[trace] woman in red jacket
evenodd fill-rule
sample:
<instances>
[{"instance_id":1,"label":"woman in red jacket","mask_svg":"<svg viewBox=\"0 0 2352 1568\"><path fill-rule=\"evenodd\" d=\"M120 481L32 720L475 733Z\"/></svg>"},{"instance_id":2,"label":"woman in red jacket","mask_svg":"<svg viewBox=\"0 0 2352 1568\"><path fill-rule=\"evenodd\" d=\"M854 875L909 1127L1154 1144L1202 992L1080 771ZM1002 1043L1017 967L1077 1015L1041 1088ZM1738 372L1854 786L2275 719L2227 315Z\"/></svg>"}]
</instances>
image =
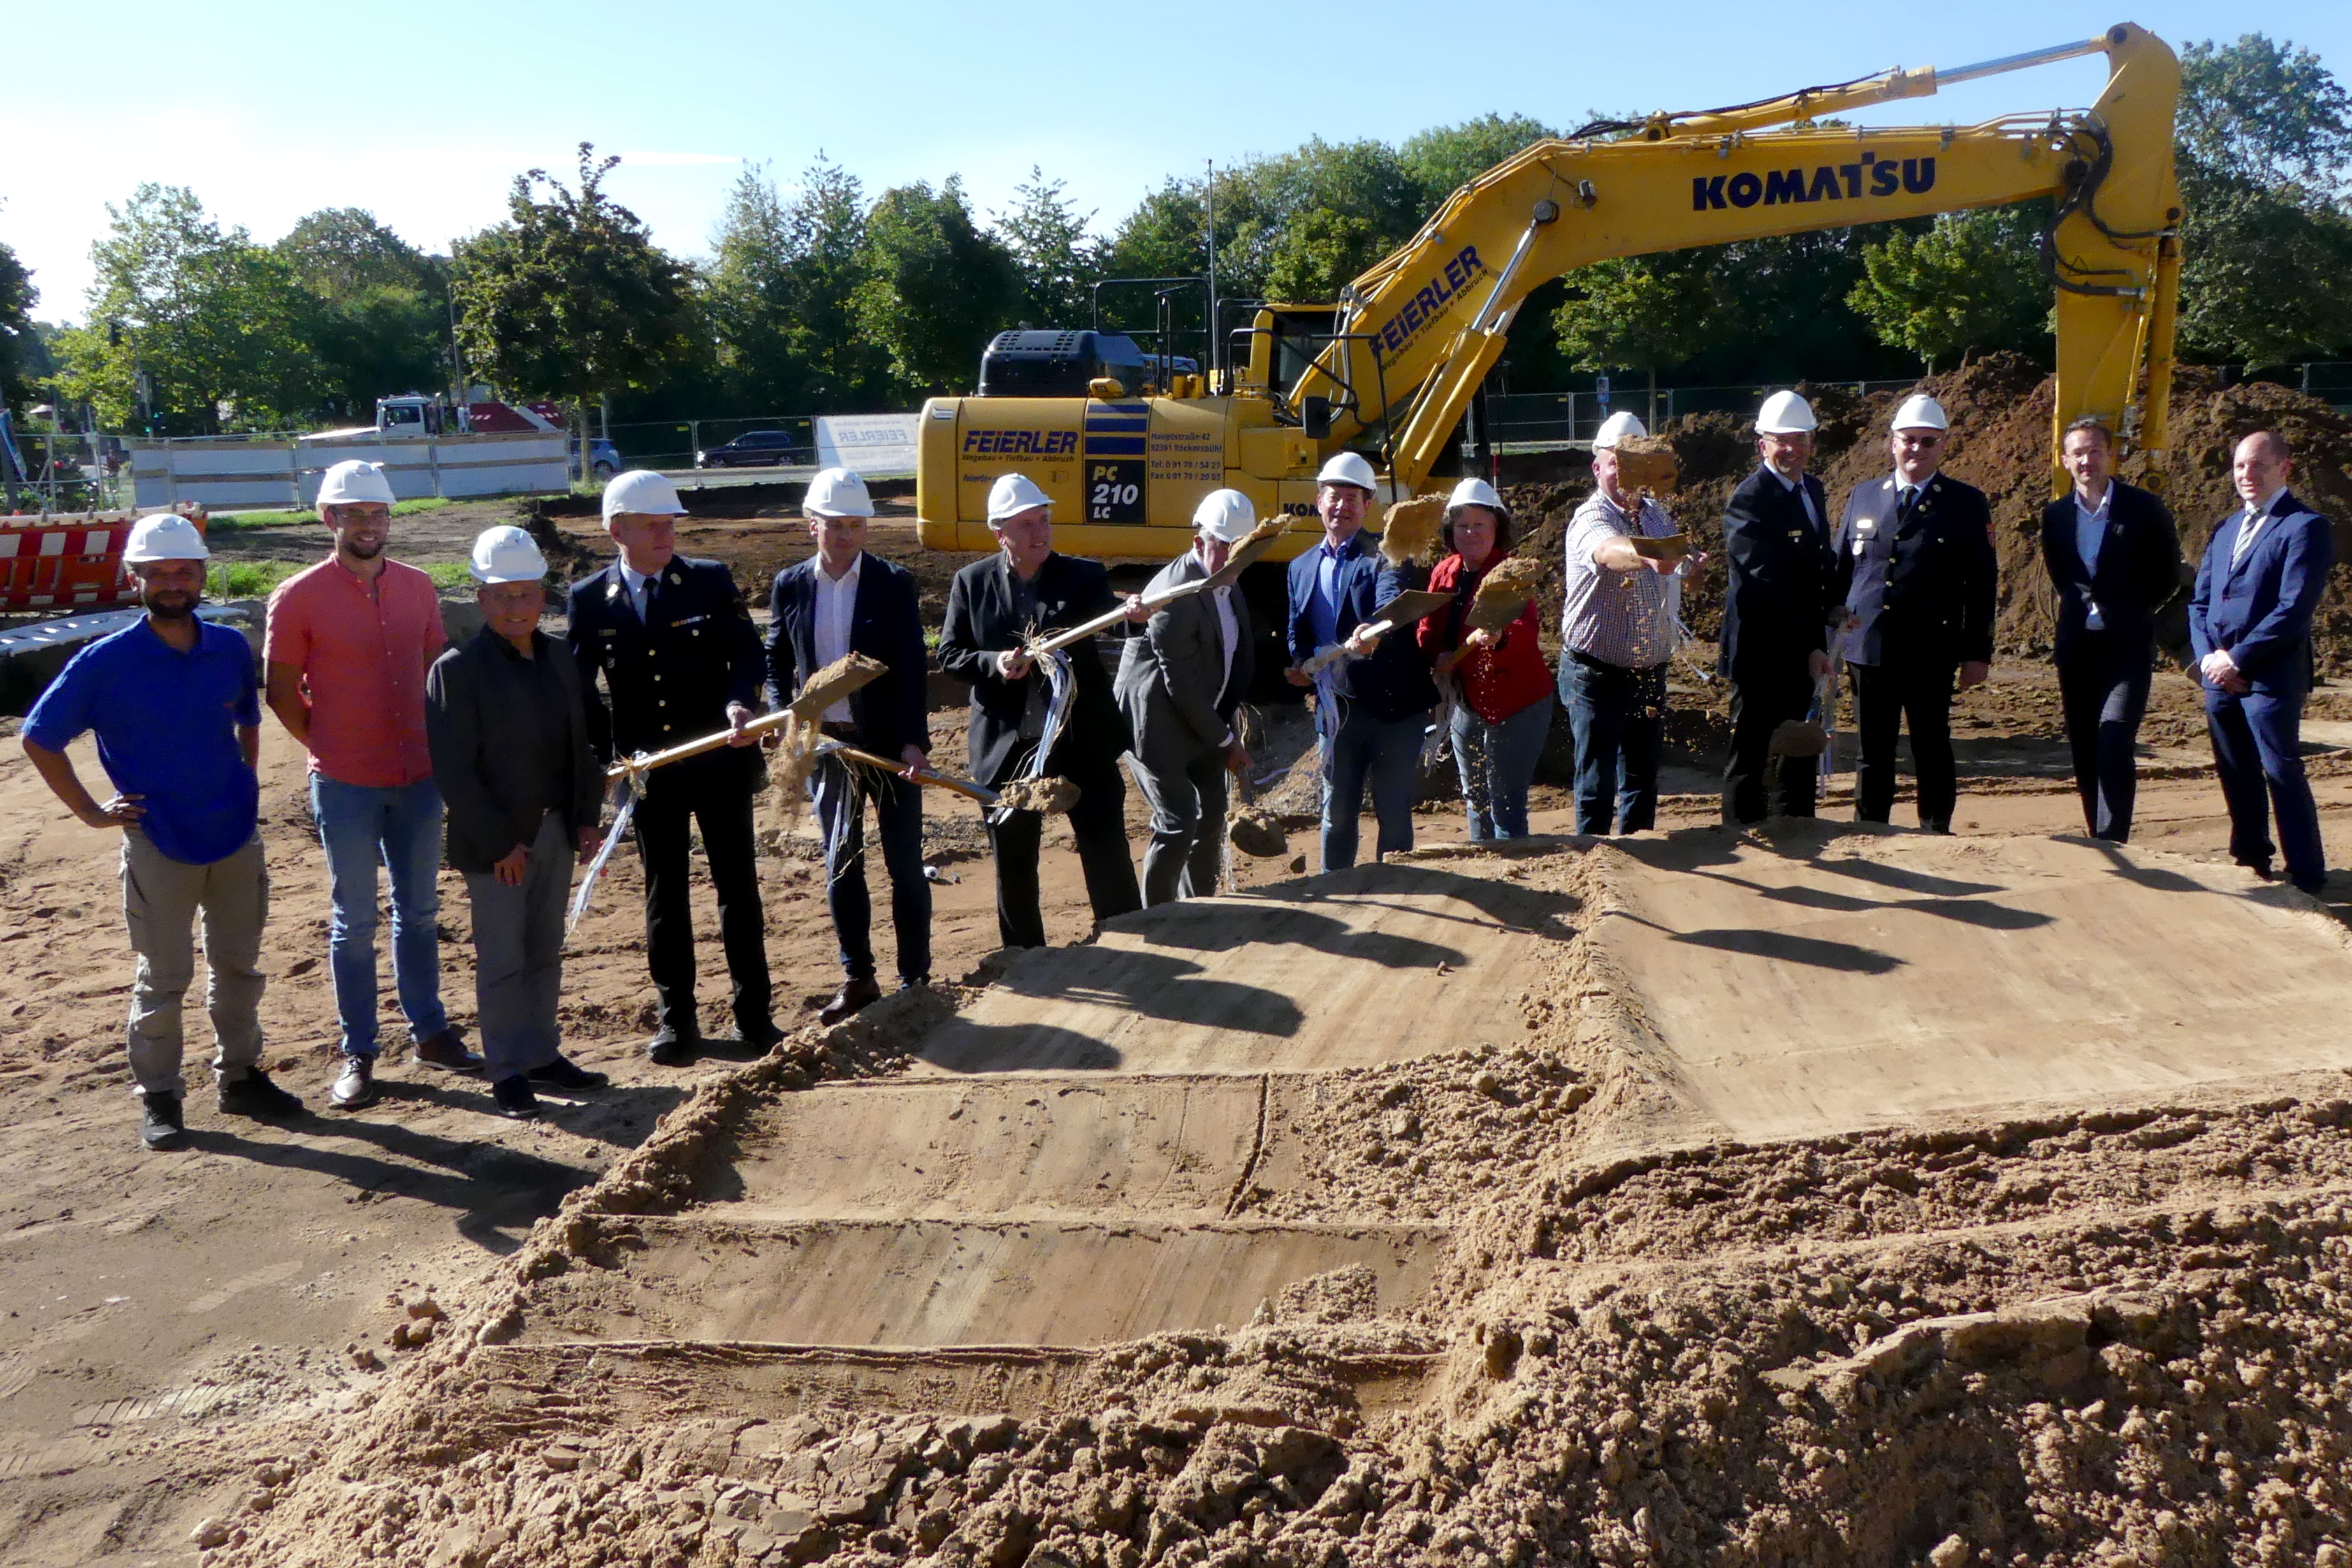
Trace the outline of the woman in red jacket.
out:
<instances>
[{"instance_id":1,"label":"woman in red jacket","mask_svg":"<svg viewBox=\"0 0 2352 1568\"><path fill-rule=\"evenodd\" d=\"M1444 537L1448 552L1431 572L1429 589L1454 592L1454 603L1421 622L1416 636L1438 676L1453 678L1457 691L1450 730L1464 792L1472 843L1526 837L1528 791L1549 727L1554 702L1551 678L1539 646L1537 606L1531 598L1504 631L1465 630L1470 607L1485 574L1507 555L1511 542L1510 520L1496 493L1485 480L1465 479L1449 498Z\"/></svg>"}]
</instances>

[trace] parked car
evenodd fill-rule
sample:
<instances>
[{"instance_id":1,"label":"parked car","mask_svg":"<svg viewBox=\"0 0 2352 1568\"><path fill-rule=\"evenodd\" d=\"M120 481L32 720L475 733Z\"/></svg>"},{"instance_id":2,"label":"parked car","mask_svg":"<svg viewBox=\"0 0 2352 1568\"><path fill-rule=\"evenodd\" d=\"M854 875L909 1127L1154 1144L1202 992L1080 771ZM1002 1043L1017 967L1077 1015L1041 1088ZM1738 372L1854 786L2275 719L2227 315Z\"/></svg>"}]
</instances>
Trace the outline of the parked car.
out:
<instances>
[{"instance_id":1,"label":"parked car","mask_svg":"<svg viewBox=\"0 0 2352 1568\"><path fill-rule=\"evenodd\" d=\"M590 455L594 480L601 483L621 471L625 465L615 445L609 440L591 439ZM568 465L571 476L576 481L579 478L580 458L576 443L568 447Z\"/></svg>"},{"instance_id":2,"label":"parked car","mask_svg":"<svg viewBox=\"0 0 2352 1568\"><path fill-rule=\"evenodd\" d=\"M718 447L696 453L699 467L781 466L793 462L800 451L788 432L777 430L748 431Z\"/></svg>"}]
</instances>

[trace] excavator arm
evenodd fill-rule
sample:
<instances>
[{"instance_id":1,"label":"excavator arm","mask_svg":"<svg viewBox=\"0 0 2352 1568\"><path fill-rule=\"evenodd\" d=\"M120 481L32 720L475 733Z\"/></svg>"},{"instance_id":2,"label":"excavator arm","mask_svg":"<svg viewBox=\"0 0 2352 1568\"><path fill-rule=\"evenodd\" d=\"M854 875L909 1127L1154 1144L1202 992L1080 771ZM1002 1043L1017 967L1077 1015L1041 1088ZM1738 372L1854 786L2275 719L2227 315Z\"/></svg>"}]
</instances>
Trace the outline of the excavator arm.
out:
<instances>
[{"instance_id":1,"label":"excavator arm","mask_svg":"<svg viewBox=\"0 0 2352 1568\"><path fill-rule=\"evenodd\" d=\"M2081 416L2102 417L2140 449L2164 448L2179 265L2179 200L2171 160L2179 72L2175 54L2155 36L2126 23L2091 41L1945 73L1902 70L1736 108L1597 128L1611 135L1539 142L1460 188L1412 239L1342 290L1335 338L1279 396L1289 411L1324 398L1332 416L1317 445L1325 455L1385 428L1391 477L1401 493L1418 489L1496 357L1521 302L1540 283L1596 260L2053 197L2057 212L2042 245L2057 302L2057 428ZM1879 101L1927 95L1939 85L2096 51L2107 54L2111 77L2091 110L2004 118L1968 127L1827 128L1804 122Z\"/></svg>"}]
</instances>

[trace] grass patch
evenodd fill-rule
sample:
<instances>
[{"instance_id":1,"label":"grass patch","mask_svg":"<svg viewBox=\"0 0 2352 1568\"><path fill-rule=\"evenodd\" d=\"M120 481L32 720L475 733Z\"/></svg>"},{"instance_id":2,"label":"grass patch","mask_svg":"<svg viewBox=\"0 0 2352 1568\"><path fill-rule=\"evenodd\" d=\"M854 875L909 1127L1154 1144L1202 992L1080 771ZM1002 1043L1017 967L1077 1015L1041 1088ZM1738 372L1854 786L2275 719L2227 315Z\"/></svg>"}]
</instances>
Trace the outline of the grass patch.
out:
<instances>
[{"instance_id":1,"label":"grass patch","mask_svg":"<svg viewBox=\"0 0 2352 1568\"><path fill-rule=\"evenodd\" d=\"M208 519L206 530L233 531L254 529L288 527L318 523L320 520L315 510L243 511L235 514L219 516ZM423 498L394 502L391 512L395 517L436 510L453 504L447 498Z\"/></svg>"},{"instance_id":2,"label":"grass patch","mask_svg":"<svg viewBox=\"0 0 2352 1568\"><path fill-rule=\"evenodd\" d=\"M285 580L316 563L269 560L216 563L207 573L205 595L214 601L265 597ZM439 562L421 567L438 591L474 586L467 564L462 562Z\"/></svg>"},{"instance_id":3,"label":"grass patch","mask_svg":"<svg viewBox=\"0 0 2352 1568\"><path fill-rule=\"evenodd\" d=\"M314 563L270 560L256 562L226 563L214 565L207 571L205 595L215 602L265 597L280 584Z\"/></svg>"}]
</instances>

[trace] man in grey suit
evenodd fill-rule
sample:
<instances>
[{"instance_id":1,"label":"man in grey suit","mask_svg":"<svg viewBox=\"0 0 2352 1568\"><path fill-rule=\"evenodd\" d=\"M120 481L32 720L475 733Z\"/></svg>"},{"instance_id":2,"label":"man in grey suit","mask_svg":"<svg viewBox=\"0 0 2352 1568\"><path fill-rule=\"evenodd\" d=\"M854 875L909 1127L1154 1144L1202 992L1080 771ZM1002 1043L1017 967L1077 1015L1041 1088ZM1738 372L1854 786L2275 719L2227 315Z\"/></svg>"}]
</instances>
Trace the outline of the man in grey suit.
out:
<instances>
[{"instance_id":1,"label":"man in grey suit","mask_svg":"<svg viewBox=\"0 0 2352 1568\"><path fill-rule=\"evenodd\" d=\"M1215 892L1221 863L1226 802L1225 773L1245 771L1250 761L1233 726L1233 715L1253 678L1252 631L1246 604L1230 585L1181 597L1153 612L1140 635L1126 642L1114 689L1135 740L1129 763L1151 811L1151 840L1145 857L1142 890L1146 906ZM1206 578L1224 565L1231 547L1256 525L1251 502L1238 491L1222 489L1205 497L1194 512L1195 547L1163 569L1145 590L1147 599L1182 584Z\"/></svg>"}]
</instances>

